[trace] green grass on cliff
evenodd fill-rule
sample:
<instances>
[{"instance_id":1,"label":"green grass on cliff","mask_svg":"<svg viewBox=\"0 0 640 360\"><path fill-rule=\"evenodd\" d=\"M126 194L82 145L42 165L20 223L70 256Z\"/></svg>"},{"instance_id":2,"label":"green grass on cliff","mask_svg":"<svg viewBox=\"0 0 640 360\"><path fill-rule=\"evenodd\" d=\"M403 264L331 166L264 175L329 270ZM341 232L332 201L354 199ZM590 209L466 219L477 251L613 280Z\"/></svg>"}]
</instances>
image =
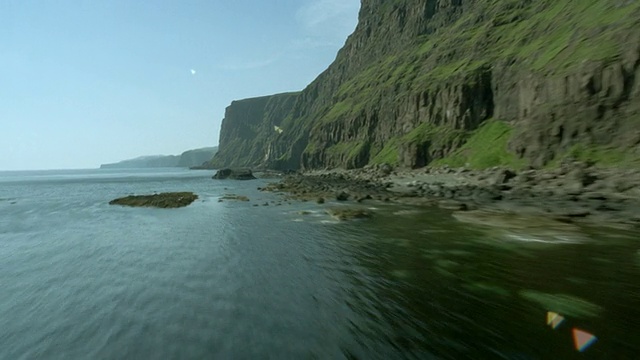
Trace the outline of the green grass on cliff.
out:
<instances>
[{"instance_id":1,"label":"green grass on cliff","mask_svg":"<svg viewBox=\"0 0 640 360\"><path fill-rule=\"evenodd\" d=\"M397 164L399 161L399 154L398 149L400 140L397 138L391 138L384 144L383 148L378 151L371 151L370 153L371 157L369 162L372 164L381 164L385 163L392 164Z\"/></svg>"},{"instance_id":2,"label":"green grass on cliff","mask_svg":"<svg viewBox=\"0 0 640 360\"><path fill-rule=\"evenodd\" d=\"M366 108L373 108L390 94L414 93L435 88L455 77L468 77L482 68L505 61L515 61L520 69L536 72L562 73L579 66L585 61L605 61L615 59L622 51L619 33L640 26L640 1L570 0L478 0L474 7L442 31L419 37L414 45L374 62L341 85L336 95L337 102L328 108L321 120L328 122L337 121L355 114Z\"/></svg>"},{"instance_id":3,"label":"green grass on cliff","mask_svg":"<svg viewBox=\"0 0 640 360\"><path fill-rule=\"evenodd\" d=\"M363 151L366 144L364 141L355 141L351 142L342 142L332 146L327 149L327 153L334 156L338 155L343 156L348 160L352 160L359 155Z\"/></svg>"},{"instance_id":4,"label":"green grass on cliff","mask_svg":"<svg viewBox=\"0 0 640 360\"><path fill-rule=\"evenodd\" d=\"M401 138L402 141L408 143L424 143L429 142L432 146L437 147L448 145L454 142L462 142L467 133L464 130L456 129L446 126L437 126L427 123L423 123Z\"/></svg>"},{"instance_id":5,"label":"green grass on cliff","mask_svg":"<svg viewBox=\"0 0 640 360\"><path fill-rule=\"evenodd\" d=\"M432 165L440 166L445 164L454 167L460 167L469 164L470 167L476 169L483 169L498 166L507 166L514 169L522 168L525 164L524 161L519 159L513 154L508 151L507 145L512 133L512 127L503 121L495 120L487 120L478 129L471 133L466 143L452 154L445 158L434 161Z\"/></svg>"},{"instance_id":6,"label":"green grass on cliff","mask_svg":"<svg viewBox=\"0 0 640 360\"><path fill-rule=\"evenodd\" d=\"M477 0L457 20L440 30L418 37L413 45L399 49L365 67L342 84L335 95L336 102L328 107L321 119L324 123L340 121L357 116L365 109L376 109L403 101L412 96L425 92L432 96L440 89L455 81L472 87L477 74L497 65L512 64L513 69L562 77L569 72L573 72L586 61L606 62L617 58L624 50L624 35L640 27L640 1L570 0ZM475 169L501 165L519 167L524 164L507 151L506 147L511 131L506 123L492 119L472 134L440 132L428 125L422 125L403 137L388 139L382 148L371 148L370 163L398 163L399 147L406 141L433 141L444 143L461 140L469 135L467 143L453 154L437 162L459 166L469 162ZM576 148L570 151L578 153L579 157L596 159L605 163L624 163L620 153L594 148L586 150Z\"/></svg>"}]
</instances>

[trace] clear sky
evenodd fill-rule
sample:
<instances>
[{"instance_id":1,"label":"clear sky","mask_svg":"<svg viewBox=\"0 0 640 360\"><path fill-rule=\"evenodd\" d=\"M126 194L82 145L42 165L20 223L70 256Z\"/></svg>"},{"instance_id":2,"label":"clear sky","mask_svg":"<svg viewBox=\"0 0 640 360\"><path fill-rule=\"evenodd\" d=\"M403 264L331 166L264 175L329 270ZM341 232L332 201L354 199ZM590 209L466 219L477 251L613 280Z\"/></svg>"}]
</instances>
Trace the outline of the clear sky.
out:
<instances>
[{"instance_id":1,"label":"clear sky","mask_svg":"<svg viewBox=\"0 0 640 360\"><path fill-rule=\"evenodd\" d=\"M360 0L110 0L0 0L0 170L87 168L143 155L178 154L188 149L217 145L224 109L232 100L302 89L330 64L356 25Z\"/></svg>"}]
</instances>

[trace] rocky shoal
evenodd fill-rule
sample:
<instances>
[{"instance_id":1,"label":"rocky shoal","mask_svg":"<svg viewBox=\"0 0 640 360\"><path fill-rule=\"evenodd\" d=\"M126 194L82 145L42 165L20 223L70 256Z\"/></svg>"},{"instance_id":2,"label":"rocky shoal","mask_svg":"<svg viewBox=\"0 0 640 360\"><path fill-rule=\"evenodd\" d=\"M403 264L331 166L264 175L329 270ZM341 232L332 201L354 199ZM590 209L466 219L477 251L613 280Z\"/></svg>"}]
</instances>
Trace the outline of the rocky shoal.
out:
<instances>
[{"instance_id":1,"label":"rocky shoal","mask_svg":"<svg viewBox=\"0 0 640 360\"><path fill-rule=\"evenodd\" d=\"M564 161L558 168L515 171L498 167L485 170L472 170L465 168L426 168L411 170L395 170L388 165L369 166L361 169L316 171L285 176L277 183L270 184L261 190L285 192L295 199L312 200L322 203L327 200L360 202L373 200L420 205L431 205L454 211L483 210L498 213L510 213L550 217L561 222L595 223L617 227L634 228L640 227L640 170L599 168L587 163L575 161Z\"/></svg>"}]
</instances>

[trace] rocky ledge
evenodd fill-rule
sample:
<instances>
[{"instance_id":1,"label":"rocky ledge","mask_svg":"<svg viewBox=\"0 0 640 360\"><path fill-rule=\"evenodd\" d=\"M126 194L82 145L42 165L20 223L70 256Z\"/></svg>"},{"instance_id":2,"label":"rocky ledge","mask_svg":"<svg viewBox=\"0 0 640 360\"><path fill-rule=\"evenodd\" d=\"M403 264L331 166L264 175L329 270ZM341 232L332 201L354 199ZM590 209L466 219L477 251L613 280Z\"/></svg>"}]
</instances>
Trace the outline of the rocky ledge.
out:
<instances>
[{"instance_id":1,"label":"rocky ledge","mask_svg":"<svg viewBox=\"0 0 640 360\"><path fill-rule=\"evenodd\" d=\"M137 207L175 208L186 207L196 200L199 197L195 194L190 192L172 192L168 193L164 193L149 195L131 195L126 197L115 199L109 202L110 205L117 205Z\"/></svg>"},{"instance_id":2,"label":"rocky ledge","mask_svg":"<svg viewBox=\"0 0 640 360\"><path fill-rule=\"evenodd\" d=\"M454 211L487 210L497 213L507 213L548 217L566 223L583 222L629 228L640 226L640 170L598 168L588 163L566 160L555 169L530 169L517 172L506 168L493 168L485 170L476 170L444 167L394 171L389 165L371 166L354 170L317 171L299 175L286 176L278 183L271 184L262 190L281 191L290 193L292 197L305 200L316 199L319 203L328 200L361 202L371 199L421 205L431 205Z\"/></svg>"}]
</instances>

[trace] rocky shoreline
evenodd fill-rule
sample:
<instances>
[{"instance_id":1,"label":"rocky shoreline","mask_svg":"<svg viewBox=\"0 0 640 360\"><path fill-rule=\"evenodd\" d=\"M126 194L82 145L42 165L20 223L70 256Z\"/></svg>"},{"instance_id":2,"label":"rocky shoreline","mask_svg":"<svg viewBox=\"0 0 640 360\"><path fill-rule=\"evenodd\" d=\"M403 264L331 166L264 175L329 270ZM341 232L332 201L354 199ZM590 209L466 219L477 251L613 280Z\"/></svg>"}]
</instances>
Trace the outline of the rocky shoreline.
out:
<instances>
[{"instance_id":1,"label":"rocky shoreline","mask_svg":"<svg viewBox=\"0 0 640 360\"><path fill-rule=\"evenodd\" d=\"M410 170L394 170L388 165L367 166L361 169L315 171L284 176L280 182L270 184L261 190L285 192L295 199L312 200L322 203L327 200L364 202L370 200L419 205L435 206L454 211L480 211L484 213L528 215L545 217L565 223L584 223L626 228L640 228L640 170L598 168L592 164L576 161L565 161L553 169L533 169L517 171L501 168L493 168L479 171L464 168L432 167Z\"/></svg>"}]
</instances>

